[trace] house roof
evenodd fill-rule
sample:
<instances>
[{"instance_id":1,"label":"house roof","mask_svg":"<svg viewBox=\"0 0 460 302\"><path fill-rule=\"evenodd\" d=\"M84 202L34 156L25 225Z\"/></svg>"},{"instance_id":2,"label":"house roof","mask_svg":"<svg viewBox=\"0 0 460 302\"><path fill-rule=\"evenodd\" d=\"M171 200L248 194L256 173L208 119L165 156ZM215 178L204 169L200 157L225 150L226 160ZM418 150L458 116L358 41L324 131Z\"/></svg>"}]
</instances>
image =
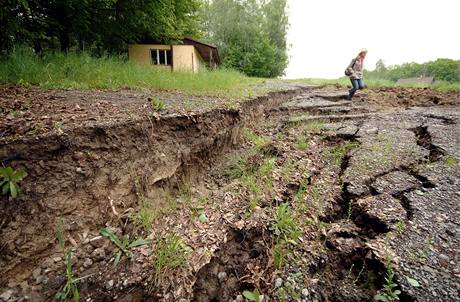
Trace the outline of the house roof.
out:
<instances>
[{"instance_id":1,"label":"house roof","mask_svg":"<svg viewBox=\"0 0 460 302\"><path fill-rule=\"evenodd\" d=\"M203 59L211 65L220 63L220 59L217 47L197 40L187 37L186 37L182 40L184 45L193 45L197 50L200 54Z\"/></svg>"}]
</instances>

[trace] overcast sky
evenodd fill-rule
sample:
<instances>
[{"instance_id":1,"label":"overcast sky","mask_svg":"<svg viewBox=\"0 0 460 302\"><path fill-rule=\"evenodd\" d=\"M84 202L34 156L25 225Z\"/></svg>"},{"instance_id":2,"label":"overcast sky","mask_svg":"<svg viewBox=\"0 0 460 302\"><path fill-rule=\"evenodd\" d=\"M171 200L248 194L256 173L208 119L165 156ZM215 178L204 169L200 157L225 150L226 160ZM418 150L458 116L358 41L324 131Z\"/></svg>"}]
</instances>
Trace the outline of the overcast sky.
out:
<instances>
[{"instance_id":1,"label":"overcast sky","mask_svg":"<svg viewBox=\"0 0 460 302\"><path fill-rule=\"evenodd\" d=\"M290 26L288 37L290 62L286 72L286 78L314 77L319 78L337 78L343 75L344 69L361 48L367 48L369 52L365 64L365 68L373 70L377 59L383 59L386 65L399 64L406 62L417 62L421 63L441 57L460 60L460 0L356 0L352 1L336 0L288 0L288 10Z\"/></svg>"}]
</instances>

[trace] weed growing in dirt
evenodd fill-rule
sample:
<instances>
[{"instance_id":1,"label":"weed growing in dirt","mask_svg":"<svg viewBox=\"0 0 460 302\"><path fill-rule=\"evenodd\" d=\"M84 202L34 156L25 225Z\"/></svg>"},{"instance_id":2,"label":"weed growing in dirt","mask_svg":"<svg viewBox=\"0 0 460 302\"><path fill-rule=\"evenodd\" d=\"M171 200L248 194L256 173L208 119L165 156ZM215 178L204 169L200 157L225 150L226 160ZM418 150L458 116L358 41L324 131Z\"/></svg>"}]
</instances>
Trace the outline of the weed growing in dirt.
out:
<instances>
[{"instance_id":1,"label":"weed growing in dirt","mask_svg":"<svg viewBox=\"0 0 460 302\"><path fill-rule=\"evenodd\" d=\"M18 184L20 182L27 176L26 172L22 170L15 170L10 167L4 167L0 169L0 176L2 179L0 183L0 187L2 187L2 194L4 195L9 194L13 199L17 197L21 192L21 190Z\"/></svg>"},{"instance_id":2,"label":"weed growing in dirt","mask_svg":"<svg viewBox=\"0 0 460 302\"><path fill-rule=\"evenodd\" d=\"M379 291L379 293L374 296L375 301L392 302L398 300L399 300L399 296L402 292L400 290L396 289L397 285L394 281L394 273L391 262L391 258L387 257L386 269L385 282L383 290Z\"/></svg>"},{"instance_id":3,"label":"weed growing in dirt","mask_svg":"<svg viewBox=\"0 0 460 302\"><path fill-rule=\"evenodd\" d=\"M132 256L132 250L133 248L151 243L151 240L141 239L136 240L131 242L129 240L129 235L124 235L121 239L111 230L107 228L100 229L100 234L106 237L112 241L119 249L114 261L114 266L116 266L120 261L123 254L130 259Z\"/></svg>"},{"instance_id":4,"label":"weed growing in dirt","mask_svg":"<svg viewBox=\"0 0 460 302\"><path fill-rule=\"evenodd\" d=\"M258 206L259 206L262 199L262 193L261 189L258 184L256 176L252 174L247 174L243 176L241 180L244 187L245 187L249 194L249 207L252 211L253 210Z\"/></svg>"},{"instance_id":5,"label":"weed growing in dirt","mask_svg":"<svg viewBox=\"0 0 460 302\"><path fill-rule=\"evenodd\" d=\"M340 144L330 149L328 153L328 158L332 161L337 165L341 164L343 159L348 152L358 147L360 143L354 142L346 142L348 143Z\"/></svg>"},{"instance_id":6,"label":"weed growing in dirt","mask_svg":"<svg viewBox=\"0 0 460 302\"><path fill-rule=\"evenodd\" d=\"M284 265L286 261L286 258L290 250L287 242L286 242L282 240L274 244L272 249L272 253L274 265L276 269L281 269Z\"/></svg>"},{"instance_id":7,"label":"weed growing in dirt","mask_svg":"<svg viewBox=\"0 0 460 302\"><path fill-rule=\"evenodd\" d=\"M293 217L289 204L285 203L281 203L276 209L275 220L272 224L270 229L273 231L276 236L282 238L288 242L295 243L300 236L301 232L299 227L297 223Z\"/></svg>"},{"instance_id":8,"label":"weed growing in dirt","mask_svg":"<svg viewBox=\"0 0 460 302\"><path fill-rule=\"evenodd\" d=\"M418 253L419 258L426 259L428 258L429 253L433 246L433 240L432 238L428 238L425 242L422 248L422 249L419 250Z\"/></svg>"},{"instance_id":9,"label":"weed growing in dirt","mask_svg":"<svg viewBox=\"0 0 460 302\"><path fill-rule=\"evenodd\" d=\"M145 202L144 201L141 208L138 213L137 213L132 217L135 223L136 224L141 226L145 231L149 231L151 228L154 221L156 215L154 210L149 203Z\"/></svg>"},{"instance_id":10,"label":"weed growing in dirt","mask_svg":"<svg viewBox=\"0 0 460 302\"><path fill-rule=\"evenodd\" d=\"M257 288L252 291L248 291L248 290L243 291L243 296L250 301L259 302L263 301L264 295L261 295L258 289Z\"/></svg>"},{"instance_id":11,"label":"weed growing in dirt","mask_svg":"<svg viewBox=\"0 0 460 302\"><path fill-rule=\"evenodd\" d=\"M191 205L193 195L192 188L192 184L191 177L188 175L184 175L181 180L180 184L179 185L179 193L183 200L187 205Z\"/></svg>"},{"instance_id":12,"label":"weed growing in dirt","mask_svg":"<svg viewBox=\"0 0 460 302\"><path fill-rule=\"evenodd\" d=\"M240 155L233 155L228 157L229 165L229 167L226 174L231 178L233 179L237 179L241 177L245 174L247 169L246 164L246 160Z\"/></svg>"},{"instance_id":13,"label":"weed growing in dirt","mask_svg":"<svg viewBox=\"0 0 460 302\"><path fill-rule=\"evenodd\" d=\"M353 200L349 200L347 207L347 219L350 220L351 220L351 217L353 213Z\"/></svg>"},{"instance_id":14,"label":"weed growing in dirt","mask_svg":"<svg viewBox=\"0 0 460 302\"><path fill-rule=\"evenodd\" d=\"M456 158L452 156L451 157L450 155L445 158L445 163L447 167L454 167L458 162Z\"/></svg>"},{"instance_id":15,"label":"weed growing in dirt","mask_svg":"<svg viewBox=\"0 0 460 302\"><path fill-rule=\"evenodd\" d=\"M398 221L396 224L396 226L398 234L400 234L401 235L404 231L406 227L406 226L405 222L401 221Z\"/></svg>"},{"instance_id":16,"label":"weed growing in dirt","mask_svg":"<svg viewBox=\"0 0 460 302\"><path fill-rule=\"evenodd\" d=\"M149 98L147 99L151 102L150 103L152 110L157 111L161 111L165 109L166 105L164 102L157 97L152 97L154 98Z\"/></svg>"},{"instance_id":17,"label":"weed growing in dirt","mask_svg":"<svg viewBox=\"0 0 460 302\"><path fill-rule=\"evenodd\" d=\"M313 134L317 134L321 132L325 127L325 123L321 121L312 121L308 123L304 125L303 124L302 130L305 136L306 135Z\"/></svg>"},{"instance_id":18,"label":"weed growing in dirt","mask_svg":"<svg viewBox=\"0 0 460 302\"><path fill-rule=\"evenodd\" d=\"M308 137L299 137L297 140L296 144L296 148L302 151L306 150L308 147Z\"/></svg>"},{"instance_id":19,"label":"weed growing in dirt","mask_svg":"<svg viewBox=\"0 0 460 302\"><path fill-rule=\"evenodd\" d=\"M58 242L60 248L64 255L64 260L66 271L65 273L66 281L65 285L59 289L55 296L55 299L63 301L67 301L68 299L72 297L74 302L78 302L79 298L78 283L82 278L75 278L73 273L72 262L72 258L73 252L69 249L65 250L65 243L62 222L61 222L58 227L56 235Z\"/></svg>"},{"instance_id":20,"label":"weed growing in dirt","mask_svg":"<svg viewBox=\"0 0 460 302\"><path fill-rule=\"evenodd\" d=\"M172 269L184 266L188 260L188 255L194 250L186 244L180 237L176 235L170 234L164 238L157 240L155 248L153 252L152 260L154 271L154 284L157 286L161 284L167 274L169 274Z\"/></svg>"},{"instance_id":21,"label":"weed growing in dirt","mask_svg":"<svg viewBox=\"0 0 460 302\"><path fill-rule=\"evenodd\" d=\"M255 146L258 151L264 152L268 151L273 144L273 141L267 138L258 135L252 131L248 129L244 129L244 135L246 139L250 141Z\"/></svg>"},{"instance_id":22,"label":"weed growing in dirt","mask_svg":"<svg viewBox=\"0 0 460 302\"><path fill-rule=\"evenodd\" d=\"M195 205L192 208L192 216L202 223L206 222L208 218L207 218L204 205L207 203L208 199L206 196L201 196L197 201Z\"/></svg>"}]
</instances>

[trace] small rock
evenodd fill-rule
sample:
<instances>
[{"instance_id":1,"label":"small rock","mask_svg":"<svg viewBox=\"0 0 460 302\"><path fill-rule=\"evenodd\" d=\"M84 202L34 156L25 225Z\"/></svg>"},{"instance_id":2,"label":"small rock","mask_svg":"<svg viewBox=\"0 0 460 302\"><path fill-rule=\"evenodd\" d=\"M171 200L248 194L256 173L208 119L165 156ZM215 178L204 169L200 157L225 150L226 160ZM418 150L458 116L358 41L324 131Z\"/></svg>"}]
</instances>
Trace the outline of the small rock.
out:
<instances>
[{"instance_id":1,"label":"small rock","mask_svg":"<svg viewBox=\"0 0 460 302\"><path fill-rule=\"evenodd\" d=\"M58 257L53 257L53 261L56 263L61 261L63 259L61 257L57 256Z\"/></svg>"},{"instance_id":2,"label":"small rock","mask_svg":"<svg viewBox=\"0 0 460 302\"><path fill-rule=\"evenodd\" d=\"M221 282L226 280L227 278L227 273L225 272L219 272L218 275L219 282L220 280Z\"/></svg>"},{"instance_id":3,"label":"small rock","mask_svg":"<svg viewBox=\"0 0 460 302\"><path fill-rule=\"evenodd\" d=\"M35 279L36 279L40 276L41 272L41 268L38 268L34 270L32 274Z\"/></svg>"},{"instance_id":4,"label":"small rock","mask_svg":"<svg viewBox=\"0 0 460 302\"><path fill-rule=\"evenodd\" d=\"M77 222L74 221L72 222L71 223L67 225L66 229L69 231L74 231L78 230L79 226Z\"/></svg>"},{"instance_id":5,"label":"small rock","mask_svg":"<svg viewBox=\"0 0 460 302\"><path fill-rule=\"evenodd\" d=\"M45 281L45 277L41 275L35 278L35 282L36 284L40 284L42 283L46 284L47 283L43 281Z\"/></svg>"},{"instance_id":6,"label":"small rock","mask_svg":"<svg viewBox=\"0 0 460 302\"><path fill-rule=\"evenodd\" d=\"M450 260L449 256L443 254L439 254L439 258L445 261L449 262Z\"/></svg>"},{"instance_id":7,"label":"small rock","mask_svg":"<svg viewBox=\"0 0 460 302\"><path fill-rule=\"evenodd\" d=\"M86 268L90 267L93 263L93 262L90 258L86 258L83 264L84 267Z\"/></svg>"},{"instance_id":8,"label":"small rock","mask_svg":"<svg viewBox=\"0 0 460 302\"><path fill-rule=\"evenodd\" d=\"M8 301L11 297L13 293L12 290L8 290L4 292L0 295L0 299L2 299L2 301Z\"/></svg>"},{"instance_id":9,"label":"small rock","mask_svg":"<svg viewBox=\"0 0 460 302\"><path fill-rule=\"evenodd\" d=\"M111 289L112 288L114 284L114 280L109 280L106 284L106 288L109 289Z\"/></svg>"},{"instance_id":10,"label":"small rock","mask_svg":"<svg viewBox=\"0 0 460 302\"><path fill-rule=\"evenodd\" d=\"M277 278L275 281L275 288L277 288L281 287L283 282L282 278Z\"/></svg>"},{"instance_id":11,"label":"small rock","mask_svg":"<svg viewBox=\"0 0 460 302\"><path fill-rule=\"evenodd\" d=\"M305 288L305 289L302 290L301 294L303 298L307 298L309 295L309 290Z\"/></svg>"},{"instance_id":12,"label":"small rock","mask_svg":"<svg viewBox=\"0 0 460 302\"><path fill-rule=\"evenodd\" d=\"M94 247L97 248L103 247L103 246L105 242L105 238L102 236L97 236L93 238L88 242Z\"/></svg>"},{"instance_id":13,"label":"small rock","mask_svg":"<svg viewBox=\"0 0 460 302\"><path fill-rule=\"evenodd\" d=\"M243 296L242 295L238 295L234 301L237 302L243 302L244 300Z\"/></svg>"},{"instance_id":14,"label":"small rock","mask_svg":"<svg viewBox=\"0 0 460 302\"><path fill-rule=\"evenodd\" d=\"M104 248L97 248L91 253L91 257L97 261L105 260L106 256Z\"/></svg>"}]
</instances>

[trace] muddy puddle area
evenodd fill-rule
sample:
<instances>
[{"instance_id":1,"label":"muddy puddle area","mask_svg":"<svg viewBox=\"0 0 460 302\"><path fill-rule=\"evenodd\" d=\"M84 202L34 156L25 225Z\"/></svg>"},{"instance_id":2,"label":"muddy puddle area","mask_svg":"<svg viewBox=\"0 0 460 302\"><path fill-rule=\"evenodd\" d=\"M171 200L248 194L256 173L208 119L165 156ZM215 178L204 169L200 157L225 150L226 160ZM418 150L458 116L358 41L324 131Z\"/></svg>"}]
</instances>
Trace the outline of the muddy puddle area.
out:
<instances>
[{"instance_id":1,"label":"muddy puddle area","mask_svg":"<svg viewBox=\"0 0 460 302\"><path fill-rule=\"evenodd\" d=\"M347 92L333 87L308 87L304 86L249 101L234 109L212 109L194 114L169 114L164 117L96 123L90 127L76 128L63 134L56 130L38 137L9 138L0 146L0 156L4 165L26 170L28 174L20 184L24 192L15 200L2 195L0 206L1 243L0 248L0 301L51 301L61 292L61 300L69 299L78 292L80 301L245 301L258 296L260 301L371 301L379 297L404 301L458 301L460 286L460 229L458 224L460 189L460 101L457 95L422 90L368 90L350 102L343 99Z\"/></svg>"}]
</instances>

